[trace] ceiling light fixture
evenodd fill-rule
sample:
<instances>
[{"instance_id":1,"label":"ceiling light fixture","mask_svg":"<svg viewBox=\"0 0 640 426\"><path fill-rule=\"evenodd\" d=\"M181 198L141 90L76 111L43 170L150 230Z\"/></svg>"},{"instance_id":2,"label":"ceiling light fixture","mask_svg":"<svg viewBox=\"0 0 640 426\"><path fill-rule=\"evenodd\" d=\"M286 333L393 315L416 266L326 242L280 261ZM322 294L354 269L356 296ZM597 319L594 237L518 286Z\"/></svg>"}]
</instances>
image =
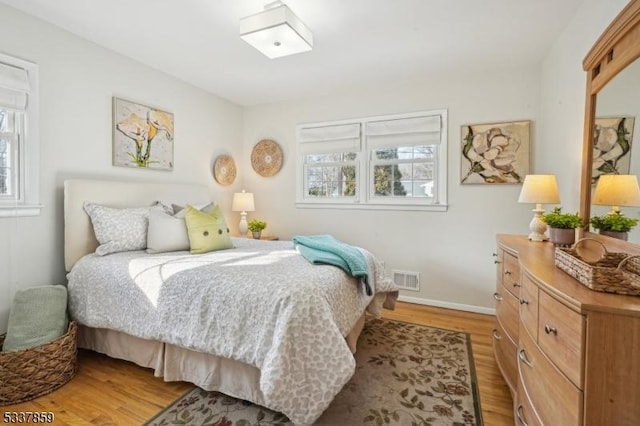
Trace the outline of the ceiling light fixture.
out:
<instances>
[{"instance_id":1,"label":"ceiling light fixture","mask_svg":"<svg viewBox=\"0 0 640 426\"><path fill-rule=\"evenodd\" d=\"M305 24L284 4L280 1L275 1L264 6L264 11L240 19L240 35L242 39L271 59L308 51L313 48L313 37L311 32Z\"/></svg>"}]
</instances>

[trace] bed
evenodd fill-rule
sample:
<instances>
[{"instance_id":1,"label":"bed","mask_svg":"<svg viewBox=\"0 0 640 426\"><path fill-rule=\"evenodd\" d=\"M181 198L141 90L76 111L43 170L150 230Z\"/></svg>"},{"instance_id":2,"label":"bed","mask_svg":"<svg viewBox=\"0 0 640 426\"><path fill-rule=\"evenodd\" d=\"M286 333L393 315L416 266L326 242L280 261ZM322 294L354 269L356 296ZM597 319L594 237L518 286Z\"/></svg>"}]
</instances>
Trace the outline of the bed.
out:
<instances>
[{"instance_id":1,"label":"bed","mask_svg":"<svg viewBox=\"0 0 640 426\"><path fill-rule=\"evenodd\" d=\"M84 208L86 202L119 208L147 207L157 201L187 205L212 199L208 187L192 185L120 182L78 179L64 181L65 259L68 281L70 316L79 323L78 346L153 369L155 375L167 381L188 381L206 390L214 390L282 412L296 425L308 425L321 415L355 370L353 354L366 312L379 316L383 307L392 309L398 294L392 283L384 274L381 263L368 251L359 248L367 262L369 285L374 291L370 296L361 281L332 266L311 264L296 251L291 241L266 241L233 237L234 248L196 255L183 251L150 254L143 250L122 251L103 256L94 253L99 245L90 219Z\"/></svg>"}]
</instances>

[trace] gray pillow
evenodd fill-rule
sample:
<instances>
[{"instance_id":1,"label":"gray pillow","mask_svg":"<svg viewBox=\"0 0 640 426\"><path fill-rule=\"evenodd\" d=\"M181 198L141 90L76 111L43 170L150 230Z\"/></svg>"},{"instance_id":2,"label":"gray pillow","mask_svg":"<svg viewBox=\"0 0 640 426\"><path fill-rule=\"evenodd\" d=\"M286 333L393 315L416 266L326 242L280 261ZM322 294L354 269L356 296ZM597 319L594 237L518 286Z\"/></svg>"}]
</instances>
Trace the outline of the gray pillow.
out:
<instances>
[{"instance_id":1,"label":"gray pillow","mask_svg":"<svg viewBox=\"0 0 640 426\"><path fill-rule=\"evenodd\" d=\"M161 204L157 202L154 206L148 207L126 208L113 208L91 203L85 203L84 208L90 217L94 230L95 235L100 245L94 252L100 256L112 253L125 251L142 250L147 247L147 232L149 211L152 209L162 212L164 210Z\"/></svg>"},{"instance_id":2,"label":"gray pillow","mask_svg":"<svg viewBox=\"0 0 640 426\"><path fill-rule=\"evenodd\" d=\"M203 203L191 203L187 204L205 213L209 213L215 208L215 204L212 202L207 202ZM173 213L176 217L185 218L185 209L186 205L184 206L182 205L172 204Z\"/></svg>"},{"instance_id":3,"label":"gray pillow","mask_svg":"<svg viewBox=\"0 0 640 426\"><path fill-rule=\"evenodd\" d=\"M174 208L178 206L177 212L173 215L168 215L162 211L152 210L149 215L147 238L147 253L155 253L190 250L190 243L185 218L185 211L183 207L175 205ZM200 211L207 213L211 211L214 207L214 203L209 203L205 205L201 205Z\"/></svg>"},{"instance_id":4,"label":"gray pillow","mask_svg":"<svg viewBox=\"0 0 640 426\"><path fill-rule=\"evenodd\" d=\"M48 343L64 335L67 331L68 326L67 311L67 288L59 284L50 286L34 287L17 291L14 297L9 317L7 333L3 345L3 351L8 352L23 350Z\"/></svg>"}]
</instances>

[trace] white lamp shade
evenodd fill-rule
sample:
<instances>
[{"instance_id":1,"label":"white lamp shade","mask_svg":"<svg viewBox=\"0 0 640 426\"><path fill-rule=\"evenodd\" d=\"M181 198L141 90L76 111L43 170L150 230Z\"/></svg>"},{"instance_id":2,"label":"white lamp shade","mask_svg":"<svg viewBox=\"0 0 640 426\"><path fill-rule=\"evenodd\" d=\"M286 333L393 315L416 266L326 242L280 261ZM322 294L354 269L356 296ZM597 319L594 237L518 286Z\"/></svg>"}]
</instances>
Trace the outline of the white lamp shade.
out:
<instances>
[{"instance_id":1,"label":"white lamp shade","mask_svg":"<svg viewBox=\"0 0 640 426\"><path fill-rule=\"evenodd\" d=\"M262 12L242 18L240 22L240 32L241 38L265 55L271 59L303 52L312 50L313 44L313 39L311 31L304 24L285 4L267 9Z\"/></svg>"},{"instance_id":2,"label":"white lamp shade","mask_svg":"<svg viewBox=\"0 0 640 426\"><path fill-rule=\"evenodd\" d=\"M596 187L593 197L593 204L599 205L622 206L640 206L640 189L636 175L600 175Z\"/></svg>"},{"instance_id":3,"label":"white lamp shade","mask_svg":"<svg viewBox=\"0 0 640 426\"><path fill-rule=\"evenodd\" d=\"M522 203L545 204L556 204L560 202L559 192L555 175L526 175L519 197L518 202Z\"/></svg>"},{"instance_id":4,"label":"white lamp shade","mask_svg":"<svg viewBox=\"0 0 640 426\"><path fill-rule=\"evenodd\" d=\"M248 193L243 190L241 193L235 193L233 197L232 206L232 211L240 211L240 212L244 211L246 212L255 210L254 197L253 193Z\"/></svg>"}]
</instances>

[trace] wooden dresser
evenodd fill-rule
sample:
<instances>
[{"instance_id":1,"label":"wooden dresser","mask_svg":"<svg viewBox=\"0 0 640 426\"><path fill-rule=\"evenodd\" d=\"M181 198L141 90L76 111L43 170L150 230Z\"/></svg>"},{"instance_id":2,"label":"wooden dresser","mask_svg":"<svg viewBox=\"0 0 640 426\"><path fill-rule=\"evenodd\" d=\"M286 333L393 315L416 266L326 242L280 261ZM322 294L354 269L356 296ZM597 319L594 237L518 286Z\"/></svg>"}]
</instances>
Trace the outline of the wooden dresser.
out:
<instances>
[{"instance_id":1,"label":"wooden dresser","mask_svg":"<svg viewBox=\"0 0 640 426\"><path fill-rule=\"evenodd\" d=\"M495 261L497 269L496 298L496 326L493 337L494 356L513 396L516 424L531 425L566 426L575 425L608 426L640 425L640 297L616 295L592 291L554 265L554 247L551 243L529 242L526 236L498 235ZM607 246L609 239L600 237Z\"/></svg>"}]
</instances>

